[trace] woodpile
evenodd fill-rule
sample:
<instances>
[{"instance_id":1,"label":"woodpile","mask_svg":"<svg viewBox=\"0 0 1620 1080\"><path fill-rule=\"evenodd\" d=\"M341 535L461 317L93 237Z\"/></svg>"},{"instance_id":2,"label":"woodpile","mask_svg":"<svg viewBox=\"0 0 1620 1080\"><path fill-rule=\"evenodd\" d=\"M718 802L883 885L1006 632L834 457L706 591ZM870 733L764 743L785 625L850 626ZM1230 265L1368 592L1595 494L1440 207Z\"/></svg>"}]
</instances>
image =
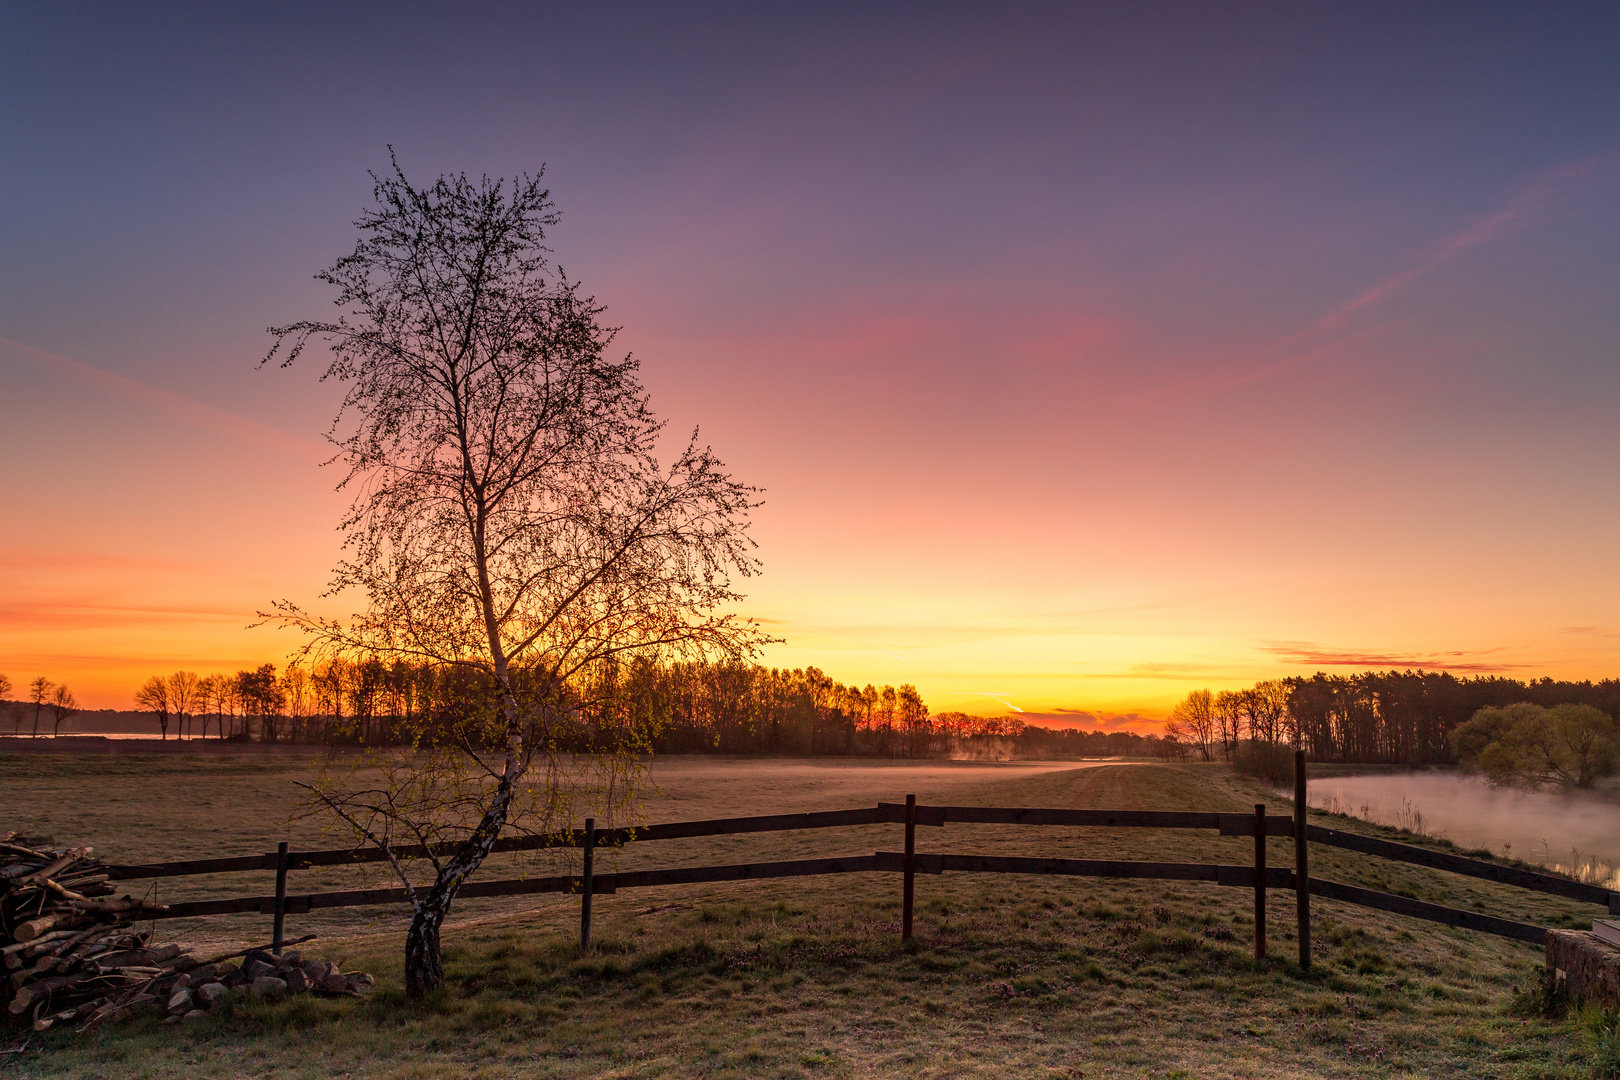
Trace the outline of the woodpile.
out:
<instances>
[{"instance_id":1,"label":"woodpile","mask_svg":"<svg viewBox=\"0 0 1620 1080\"><path fill-rule=\"evenodd\" d=\"M308 992L336 995L365 995L375 982L370 975L340 972L330 962L304 961L296 951L274 955L264 946L202 961L175 943L158 944L134 925L141 915L165 914L168 908L129 896L113 898L116 888L90 847L57 849L52 838L0 833L0 956L4 963L9 1020L30 1022L36 1031L75 1023L81 1031L146 1010L166 1009L169 1023L200 1018L235 993L269 997Z\"/></svg>"}]
</instances>

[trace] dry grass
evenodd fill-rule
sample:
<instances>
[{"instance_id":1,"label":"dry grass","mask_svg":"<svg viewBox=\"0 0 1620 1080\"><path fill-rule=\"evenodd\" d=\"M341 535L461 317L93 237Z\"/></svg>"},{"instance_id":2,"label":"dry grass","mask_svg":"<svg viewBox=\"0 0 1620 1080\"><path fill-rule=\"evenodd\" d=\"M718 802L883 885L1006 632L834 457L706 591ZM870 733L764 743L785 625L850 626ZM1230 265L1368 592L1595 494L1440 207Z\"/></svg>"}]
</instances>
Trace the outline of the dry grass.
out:
<instances>
[{"instance_id":1,"label":"dry grass","mask_svg":"<svg viewBox=\"0 0 1620 1080\"><path fill-rule=\"evenodd\" d=\"M919 878L918 949L898 947L898 880L859 876L631 891L598 899L598 948L578 954L576 900L468 905L447 937L450 984L435 1000L411 1005L398 993L398 915L370 913L367 924L324 923L321 953L380 973L382 986L370 1002L303 1001L246 1007L179 1031L146 1019L77 1043L55 1033L9 1066L27 1076L546 1077L1144 1076L1251 1077L1424 1075L1525 1077L1586 1076L1586 1064L1570 1028L1507 1014L1512 988L1535 983L1538 949L1316 899L1316 966L1306 977L1292 964L1292 893L1272 894L1272 959L1262 967L1250 958L1250 893L1200 884L951 875ZM1138 765L1036 769L701 761L659 763L653 821L862 804L915 792L926 802L1240 810L1274 798L1218 767ZM156 779L135 760L84 777L83 763L7 758L8 809L27 828L49 823L60 838L93 839L115 859L263 850L277 840L273 817L291 807L287 780L308 764L287 756L222 764L166 758ZM1203 833L956 825L919 831L920 850L1246 862L1252 841ZM1596 909L1332 850L1313 852L1321 875L1548 924L1590 920ZM899 848L898 826L672 842L623 856L626 865L670 865ZM250 916L193 929L214 940L262 931ZM1288 864L1288 841L1274 841L1273 865Z\"/></svg>"}]
</instances>

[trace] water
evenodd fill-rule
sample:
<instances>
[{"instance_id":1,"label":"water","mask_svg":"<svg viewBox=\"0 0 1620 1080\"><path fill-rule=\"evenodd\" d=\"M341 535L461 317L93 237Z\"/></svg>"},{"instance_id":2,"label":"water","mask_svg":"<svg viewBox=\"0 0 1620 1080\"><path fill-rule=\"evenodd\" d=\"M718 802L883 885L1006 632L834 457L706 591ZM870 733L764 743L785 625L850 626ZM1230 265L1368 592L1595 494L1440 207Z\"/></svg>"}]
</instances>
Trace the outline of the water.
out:
<instances>
[{"instance_id":1,"label":"water","mask_svg":"<svg viewBox=\"0 0 1620 1080\"><path fill-rule=\"evenodd\" d=\"M1568 873L1585 882L1620 890L1620 805L1584 792L1527 792L1491 788L1480 779L1461 775L1420 773L1326 778L1311 781L1309 805L1430 836L1443 837L1464 848L1487 848L1497 854Z\"/></svg>"},{"instance_id":2,"label":"water","mask_svg":"<svg viewBox=\"0 0 1620 1080\"><path fill-rule=\"evenodd\" d=\"M164 737L157 733L103 732L64 732L58 737L43 732L36 740L27 735L17 736L20 742L34 741L42 744L51 742L53 738L66 744L73 740L94 739L121 740L146 740L159 741ZM175 735L171 734L166 737L169 742L179 741Z\"/></svg>"}]
</instances>

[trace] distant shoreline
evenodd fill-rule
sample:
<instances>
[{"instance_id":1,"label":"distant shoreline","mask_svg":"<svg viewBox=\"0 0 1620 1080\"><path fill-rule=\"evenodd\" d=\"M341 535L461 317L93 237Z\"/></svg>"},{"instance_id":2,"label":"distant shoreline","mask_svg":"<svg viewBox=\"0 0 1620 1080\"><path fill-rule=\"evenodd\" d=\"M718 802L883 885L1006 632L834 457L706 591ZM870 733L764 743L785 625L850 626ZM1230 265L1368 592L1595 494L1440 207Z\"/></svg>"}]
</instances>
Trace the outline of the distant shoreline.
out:
<instances>
[{"instance_id":1,"label":"distant shoreline","mask_svg":"<svg viewBox=\"0 0 1620 1080\"><path fill-rule=\"evenodd\" d=\"M43 734L39 737L0 735L0 754L11 752L34 753L67 752L104 753L108 754L139 753L213 752L224 753L267 753L302 752L308 754L318 753L325 748L316 744L293 743L266 743L196 738L184 740L172 738L162 740L148 735L108 734L65 734L54 737Z\"/></svg>"}]
</instances>

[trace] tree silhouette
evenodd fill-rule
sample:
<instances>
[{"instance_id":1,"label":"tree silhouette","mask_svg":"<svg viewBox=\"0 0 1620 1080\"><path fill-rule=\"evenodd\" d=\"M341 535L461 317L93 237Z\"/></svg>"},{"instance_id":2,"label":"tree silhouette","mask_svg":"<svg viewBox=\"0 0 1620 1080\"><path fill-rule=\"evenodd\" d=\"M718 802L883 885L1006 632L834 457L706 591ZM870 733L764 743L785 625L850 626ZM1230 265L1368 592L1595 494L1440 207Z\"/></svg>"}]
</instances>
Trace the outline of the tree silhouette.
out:
<instances>
[{"instance_id":1,"label":"tree silhouette","mask_svg":"<svg viewBox=\"0 0 1620 1080\"><path fill-rule=\"evenodd\" d=\"M195 673L182 670L174 673L168 678L169 701L177 722L177 738L191 736L190 723L193 716L201 707L201 681Z\"/></svg>"},{"instance_id":2,"label":"tree silhouette","mask_svg":"<svg viewBox=\"0 0 1620 1080\"><path fill-rule=\"evenodd\" d=\"M314 797L391 856L398 842L431 846L432 881L419 886L394 858L413 910L405 957L406 992L416 997L443 983L439 929L458 891L508 826L554 831L572 811L560 746L579 725L582 699L594 668L640 652L745 654L765 638L754 625L717 611L740 598L730 580L756 571L745 520L757 497L693 437L666 468L654 456L662 426L652 413L634 361L605 355L614 333L600 324L601 308L550 265L543 238L558 217L538 175L506 182L445 175L423 190L410 185L395 161L391 176L374 177L374 207L361 215L355 250L318 277L336 287L340 318L278 326L267 361L293 362L312 338L328 343L332 355L324 375L347 388L333 436L355 499L343 523L348 554L335 571L330 590L364 595L368 606L348 621L322 618L284 601L270 615L312 634L305 657L418 662L462 672L487 686L493 706L425 721L378 787L353 774L314 785ZM634 733L614 730L586 739L621 803L633 774Z\"/></svg>"},{"instance_id":3,"label":"tree silhouette","mask_svg":"<svg viewBox=\"0 0 1620 1080\"><path fill-rule=\"evenodd\" d=\"M50 679L42 675L37 677L29 683L30 700L34 706L34 721L32 733L32 737L38 737L41 712L44 706L49 700L55 685Z\"/></svg>"},{"instance_id":4,"label":"tree silhouette","mask_svg":"<svg viewBox=\"0 0 1620 1080\"><path fill-rule=\"evenodd\" d=\"M165 740L172 709L168 680L160 676L152 676L136 691L135 702L140 709L152 712L159 722L160 728L160 741Z\"/></svg>"},{"instance_id":5,"label":"tree silhouette","mask_svg":"<svg viewBox=\"0 0 1620 1080\"><path fill-rule=\"evenodd\" d=\"M7 674L0 672L0 703L4 703L13 691L13 684ZM6 708L13 721L13 737L16 737L19 731L22 716L20 708L6 703Z\"/></svg>"},{"instance_id":6,"label":"tree silhouette","mask_svg":"<svg viewBox=\"0 0 1620 1080\"><path fill-rule=\"evenodd\" d=\"M1202 760L1211 762L1214 758L1214 747L1217 737L1217 721L1213 695L1206 689L1192 691L1173 708L1165 726L1167 733L1182 743L1196 748Z\"/></svg>"},{"instance_id":7,"label":"tree silhouette","mask_svg":"<svg viewBox=\"0 0 1620 1080\"><path fill-rule=\"evenodd\" d=\"M80 710L79 704L75 696L65 684L59 684L54 689L50 703L53 711L53 738L59 736L61 724L66 720L77 714Z\"/></svg>"}]
</instances>

